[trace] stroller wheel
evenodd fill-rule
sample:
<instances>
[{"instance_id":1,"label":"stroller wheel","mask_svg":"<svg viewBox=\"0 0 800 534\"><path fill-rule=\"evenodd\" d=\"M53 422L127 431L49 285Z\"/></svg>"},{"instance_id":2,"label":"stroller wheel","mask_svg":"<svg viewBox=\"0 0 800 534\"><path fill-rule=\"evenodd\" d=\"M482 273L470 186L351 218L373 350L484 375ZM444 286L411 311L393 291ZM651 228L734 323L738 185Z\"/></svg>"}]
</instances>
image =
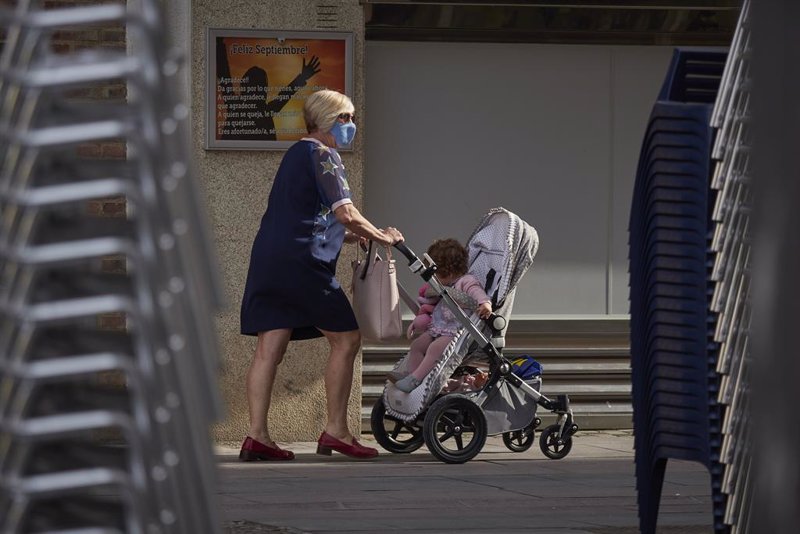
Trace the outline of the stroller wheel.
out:
<instances>
[{"instance_id":1,"label":"stroller wheel","mask_svg":"<svg viewBox=\"0 0 800 534\"><path fill-rule=\"evenodd\" d=\"M562 459L571 451L572 445L572 440L571 435L561 440L560 433L560 429L559 425L555 424L547 427L543 430L540 436L540 448L544 455L551 459Z\"/></svg>"},{"instance_id":2,"label":"stroller wheel","mask_svg":"<svg viewBox=\"0 0 800 534\"><path fill-rule=\"evenodd\" d=\"M424 442L422 429L412 423L408 423L386 414L386 410L382 398L379 398L373 407L370 420L372 432L378 444L386 450L393 453L410 453L420 448Z\"/></svg>"},{"instance_id":3,"label":"stroller wheel","mask_svg":"<svg viewBox=\"0 0 800 534\"><path fill-rule=\"evenodd\" d=\"M523 452L529 450L535 439L535 433L534 428L532 425L522 429L503 433L502 436L503 442L508 449L514 452Z\"/></svg>"},{"instance_id":4,"label":"stroller wheel","mask_svg":"<svg viewBox=\"0 0 800 534\"><path fill-rule=\"evenodd\" d=\"M437 459L447 463L464 463L475 457L481 450L485 443L487 436L487 425L485 416L482 409L466 396L459 394L449 394L438 399L430 406L425 417L423 428L424 439L428 448Z\"/></svg>"}]
</instances>

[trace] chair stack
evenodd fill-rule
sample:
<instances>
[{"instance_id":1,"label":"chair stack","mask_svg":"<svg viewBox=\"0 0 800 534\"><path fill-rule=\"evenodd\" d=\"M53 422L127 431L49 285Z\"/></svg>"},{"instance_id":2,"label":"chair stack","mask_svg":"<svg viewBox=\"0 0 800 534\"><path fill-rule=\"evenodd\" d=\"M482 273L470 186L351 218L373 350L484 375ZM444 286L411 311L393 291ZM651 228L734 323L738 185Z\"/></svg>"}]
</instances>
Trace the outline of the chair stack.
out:
<instances>
[{"instance_id":1,"label":"chair stack","mask_svg":"<svg viewBox=\"0 0 800 534\"><path fill-rule=\"evenodd\" d=\"M749 20L749 1L744 1L711 122L717 133L711 157L716 161L711 186L716 193L716 203L713 210L713 237L711 249L714 260L711 278L713 290L711 310L717 319L713 336L714 358L720 383L717 401L722 410L722 443L719 459L723 467L722 492L727 498L722 512L724 523L730 525L732 533L750 531L751 519L752 474L750 462L752 455L749 417L751 360L749 342L751 314L750 283L751 246L748 237L751 229L750 214L753 202L750 161L751 136L750 131L750 68L751 40Z\"/></svg>"},{"instance_id":2,"label":"chair stack","mask_svg":"<svg viewBox=\"0 0 800 534\"><path fill-rule=\"evenodd\" d=\"M221 414L216 377L218 358L213 318L221 300L199 194L189 165L187 125L189 108L175 96L182 56L170 46L159 1L139 0L134 8L113 4L47 9L37 0L21 0L11 7L0 7L0 24L5 40L0 57L0 373L0 532L218 532L217 512L212 500L216 480L208 425ZM55 55L51 45L54 32L107 24L125 25L131 53L97 50ZM126 160L113 161L77 157L79 145L122 139L128 147ZM128 86L128 102L78 102L73 96L120 79ZM87 215L88 201L125 196L129 212L125 219L98 219ZM128 324L124 330L108 331L98 328L98 316L120 313ZM128 266L123 274L108 273L101 267L104 258L122 256Z\"/></svg>"},{"instance_id":3,"label":"chair stack","mask_svg":"<svg viewBox=\"0 0 800 534\"><path fill-rule=\"evenodd\" d=\"M710 470L715 507L715 530L721 533L725 528L717 515L721 470L717 461L719 445L719 411L716 401L718 386L713 358L709 345L710 262L709 241L711 195L709 188L711 169L712 130L710 126L712 107L724 69L726 52L704 49L678 49L648 123L636 176L629 227L632 381L637 482L641 533L655 533L660 499L667 460L671 458L700 462Z\"/></svg>"}]
</instances>

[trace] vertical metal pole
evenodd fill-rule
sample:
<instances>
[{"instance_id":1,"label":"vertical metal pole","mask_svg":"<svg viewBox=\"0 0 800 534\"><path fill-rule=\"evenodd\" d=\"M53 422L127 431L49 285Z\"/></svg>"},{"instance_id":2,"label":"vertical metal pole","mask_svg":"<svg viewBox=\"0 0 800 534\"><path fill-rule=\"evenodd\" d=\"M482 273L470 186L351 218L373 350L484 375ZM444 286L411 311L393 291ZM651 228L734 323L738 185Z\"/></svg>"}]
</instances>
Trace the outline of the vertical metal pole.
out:
<instances>
[{"instance_id":1,"label":"vertical metal pole","mask_svg":"<svg viewBox=\"0 0 800 534\"><path fill-rule=\"evenodd\" d=\"M756 427L754 442L756 483L752 531L776 534L797 532L800 519L800 464L797 459L800 448L800 428L797 417L797 407L800 402L800 270L800 161L797 154L800 143L800 38L796 27L800 16L800 3L795 0L758 0L752 4L754 31L754 117L756 130L754 184L756 191L754 246L754 404L750 416Z\"/></svg>"}]
</instances>

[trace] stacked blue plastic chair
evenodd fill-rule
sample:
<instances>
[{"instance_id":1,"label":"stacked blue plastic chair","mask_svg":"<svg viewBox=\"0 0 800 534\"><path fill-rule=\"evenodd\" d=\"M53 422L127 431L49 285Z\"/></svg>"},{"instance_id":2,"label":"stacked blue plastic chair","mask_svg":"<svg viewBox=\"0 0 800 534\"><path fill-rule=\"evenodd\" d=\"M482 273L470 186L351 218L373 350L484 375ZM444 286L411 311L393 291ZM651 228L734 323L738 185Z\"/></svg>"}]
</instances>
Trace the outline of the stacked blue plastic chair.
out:
<instances>
[{"instance_id":1,"label":"stacked blue plastic chair","mask_svg":"<svg viewBox=\"0 0 800 534\"><path fill-rule=\"evenodd\" d=\"M711 473L715 515L714 530L723 533L725 527L719 516L721 507L719 452L720 442L719 408L716 403L718 386L710 341L714 326L709 310L710 286L710 210L713 200L709 184L711 172L710 157L713 139L710 118L726 59L726 52L706 49L677 49L649 121L639 160L630 217L629 237L632 375L637 482L641 533L655 533L661 492L668 459L695 461L707 467Z\"/></svg>"}]
</instances>

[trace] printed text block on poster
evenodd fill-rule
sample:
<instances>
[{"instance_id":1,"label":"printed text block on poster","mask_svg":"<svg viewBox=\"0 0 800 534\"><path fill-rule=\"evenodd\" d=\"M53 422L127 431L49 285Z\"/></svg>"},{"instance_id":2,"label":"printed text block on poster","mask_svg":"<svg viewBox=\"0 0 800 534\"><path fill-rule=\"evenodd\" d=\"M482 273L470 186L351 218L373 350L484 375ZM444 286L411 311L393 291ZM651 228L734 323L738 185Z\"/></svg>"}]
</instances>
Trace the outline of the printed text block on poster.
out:
<instances>
[{"instance_id":1,"label":"printed text block on poster","mask_svg":"<svg viewBox=\"0 0 800 534\"><path fill-rule=\"evenodd\" d=\"M206 149L278 150L287 148L307 134L303 114L303 102L312 92L322 89L333 89L352 97L353 77L352 45L353 34L344 32L312 32L265 30L236 30L210 28L207 37L208 78L207 85Z\"/></svg>"}]
</instances>

